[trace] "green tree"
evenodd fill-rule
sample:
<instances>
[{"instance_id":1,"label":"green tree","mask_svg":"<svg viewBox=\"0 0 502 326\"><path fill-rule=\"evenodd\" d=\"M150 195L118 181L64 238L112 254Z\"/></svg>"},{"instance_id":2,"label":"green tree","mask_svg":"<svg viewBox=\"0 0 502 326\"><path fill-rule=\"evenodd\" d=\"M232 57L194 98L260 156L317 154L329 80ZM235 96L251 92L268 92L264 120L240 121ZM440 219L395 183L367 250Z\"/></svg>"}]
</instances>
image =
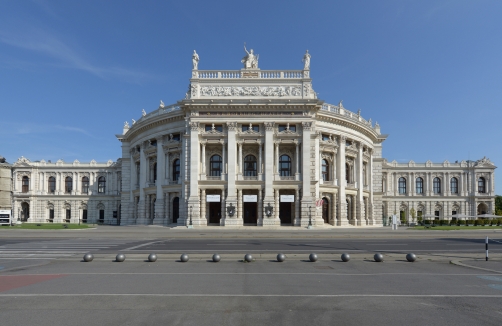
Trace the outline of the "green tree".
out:
<instances>
[{"instance_id":1,"label":"green tree","mask_svg":"<svg viewBox=\"0 0 502 326\"><path fill-rule=\"evenodd\" d=\"M410 210L410 214L412 218L412 222L415 222L416 214L416 212L414 208L412 207Z\"/></svg>"},{"instance_id":2,"label":"green tree","mask_svg":"<svg viewBox=\"0 0 502 326\"><path fill-rule=\"evenodd\" d=\"M495 200L495 215L497 215L502 216L502 196L498 195L496 195Z\"/></svg>"}]
</instances>

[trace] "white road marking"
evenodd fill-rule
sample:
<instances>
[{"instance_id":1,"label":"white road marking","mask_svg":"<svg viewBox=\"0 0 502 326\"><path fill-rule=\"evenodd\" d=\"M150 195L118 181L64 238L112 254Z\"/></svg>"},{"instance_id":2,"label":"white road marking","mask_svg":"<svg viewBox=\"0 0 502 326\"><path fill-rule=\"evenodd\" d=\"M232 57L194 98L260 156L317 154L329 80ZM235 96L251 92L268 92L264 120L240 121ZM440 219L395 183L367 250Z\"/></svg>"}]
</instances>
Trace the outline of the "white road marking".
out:
<instances>
[{"instance_id":1,"label":"white road marking","mask_svg":"<svg viewBox=\"0 0 502 326\"><path fill-rule=\"evenodd\" d=\"M129 250L134 250L134 249L146 246L157 243L161 242L165 242L165 240L161 240L163 241L157 241L146 243L136 246L124 249L120 250L122 251Z\"/></svg>"},{"instance_id":2,"label":"white road marking","mask_svg":"<svg viewBox=\"0 0 502 326\"><path fill-rule=\"evenodd\" d=\"M417 295L403 294L404 295L396 294L314 294L310 295L306 294L124 294L104 293L102 294L0 294L0 297L69 297L86 296L93 297L106 296L129 297L127 296L136 297L387 297L434 298L458 298L456 297L465 298L502 298L502 295L470 295L460 294L456 295L446 294Z\"/></svg>"}]
</instances>

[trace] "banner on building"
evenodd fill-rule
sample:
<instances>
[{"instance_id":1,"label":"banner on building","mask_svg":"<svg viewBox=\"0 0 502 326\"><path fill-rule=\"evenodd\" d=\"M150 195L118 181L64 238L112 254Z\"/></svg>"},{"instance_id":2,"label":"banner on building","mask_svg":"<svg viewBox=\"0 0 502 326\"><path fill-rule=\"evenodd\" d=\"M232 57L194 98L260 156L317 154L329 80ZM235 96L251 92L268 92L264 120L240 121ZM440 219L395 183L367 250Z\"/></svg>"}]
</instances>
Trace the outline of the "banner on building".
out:
<instances>
[{"instance_id":1,"label":"banner on building","mask_svg":"<svg viewBox=\"0 0 502 326\"><path fill-rule=\"evenodd\" d=\"M209 202L220 202L220 195L206 195L206 201Z\"/></svg>"},{"instance_id":2,"label":"banner on building","mask_svg":"<svg viewBox=\"0 0 502 326\"><path fill-rule=\"evenodd\" d=\"M257 195L243 195L243 202L257 202Z\"/></svg>"},{"instance_id":3,"label":"banner on building","mask_svg":"<svg viewBox=\"0 0 502 326\"><path fill-rule=\"evenodd\" d=\"M280 202L294 202L294 195L280 195Z\"/></svg>"}]
</instances>

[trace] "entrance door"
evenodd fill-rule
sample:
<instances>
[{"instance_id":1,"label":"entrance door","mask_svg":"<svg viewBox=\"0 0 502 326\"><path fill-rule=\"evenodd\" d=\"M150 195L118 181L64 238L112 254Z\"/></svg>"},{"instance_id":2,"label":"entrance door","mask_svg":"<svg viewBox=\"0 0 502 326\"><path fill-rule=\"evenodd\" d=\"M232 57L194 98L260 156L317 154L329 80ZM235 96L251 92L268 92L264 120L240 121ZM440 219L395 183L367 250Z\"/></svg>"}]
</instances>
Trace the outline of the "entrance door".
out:
<instances>
[{"instance_id":1,"label":"entrance door","mask_svg":"<svg viewBox=\"0 0 502 326\"><path fill-rule=\"evenodd\" d=\"M325 223L329 223L329 204L327 199L325 198L323 198L322 215L323 219Z\"/></svg>"},{"instance_id":2,"label":"entrance door","mask_svg":"<svg viewBox=\"0 0 502 326\"><path fill-rule=\"evenodd\" d=\"M244 214L243 219L244 217L244 224L250 224L257 225L257 203L255 202L244 202L243 204Z\"/></svg>"},{"instance_id":3,"label":"entrance door","mask_svg":"<svg viewBox=\"0 0 502 326\"><path fill-rule=\"evenodd\" d=\"M173 223L177 223L177 221L179 217L179 197L175 197L173 201Z\"/></svg>"},{"instance_id":4,"label":"entrance door","mask_svg":"<svg viewBox=\"0 0 502 326\"><path fill-rule=\"evenodd\" d=\"M291 210L292 203L288 202L280 202L279 207L279 217L282 225L283 224L291 224L292 218L291 214L292 212L292 208Z\"/></svg>"},{"instance_id":5,"label":"entrance door","mask_svg":"<svg viewBox=\"0 0 502 326\"><path fill-rule=\"evenodd\" d=\"M209 202L209 223L212 224L220 224L221 214L221 203L219 202Z\"/></svg>"}]
</instances>

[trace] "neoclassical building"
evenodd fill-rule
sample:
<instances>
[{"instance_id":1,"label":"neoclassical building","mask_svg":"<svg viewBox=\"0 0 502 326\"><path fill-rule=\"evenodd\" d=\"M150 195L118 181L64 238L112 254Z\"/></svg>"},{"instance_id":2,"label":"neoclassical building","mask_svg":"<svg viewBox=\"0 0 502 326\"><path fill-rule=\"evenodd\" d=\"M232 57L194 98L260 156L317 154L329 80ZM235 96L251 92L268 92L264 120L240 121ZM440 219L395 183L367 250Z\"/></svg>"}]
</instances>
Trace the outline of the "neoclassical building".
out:
<instances>
[{"instance_id":1,"label":"neoclassical building","mask_svg":"<svg viewBox=\"0 0 502 326\"><path fill-rule=\"evenodd\" d=\"M331 225L336 226L382 226L382 217L403 210L407 215L412 207L425 214L440 212L440 216L449 216L451 212L473 214L481 211L491 213L494 208L494 165L486 159L475 162L408 164L388 163L382 156L382 144L388 135L381 134L379 125L345 108L341 102L336 105L326 103L317 97L310 74L310 53L304 53L302 70L259 70L258 55L246 50L241 70L198 70L199 57L195 50L192 57L193 65L188 90L183 99L172 105L165 105L162 101L157 109L148 113L144 111L139 119L124 123L123 133L116 136L122 145L122 156L117 162L99 163L31 162L23 158L14 163L14 211L22 218L43 222L51 218L73 222L82 220L85 212L87 221L113 222L120 219L120 225L141 224L193 226L281 226ZM486 192L476 191L475 186L483 178ZM436 177L440 179L443 186L439 192L434 191ZM84 176L89 180L88 193L83 192ZM100 192L100 178L106 179L106 190ZM69 192L65 184L68 177L73 181ZM457 178L457 192L453 192L453 178ZM25 188L25 177L29 179L27 195ZM55 182L55 191L49 191L51 182ZM418 178L423 179L420 193ZM25 213L27 204L30 211Z\"/></svg>"}]
</instances>

